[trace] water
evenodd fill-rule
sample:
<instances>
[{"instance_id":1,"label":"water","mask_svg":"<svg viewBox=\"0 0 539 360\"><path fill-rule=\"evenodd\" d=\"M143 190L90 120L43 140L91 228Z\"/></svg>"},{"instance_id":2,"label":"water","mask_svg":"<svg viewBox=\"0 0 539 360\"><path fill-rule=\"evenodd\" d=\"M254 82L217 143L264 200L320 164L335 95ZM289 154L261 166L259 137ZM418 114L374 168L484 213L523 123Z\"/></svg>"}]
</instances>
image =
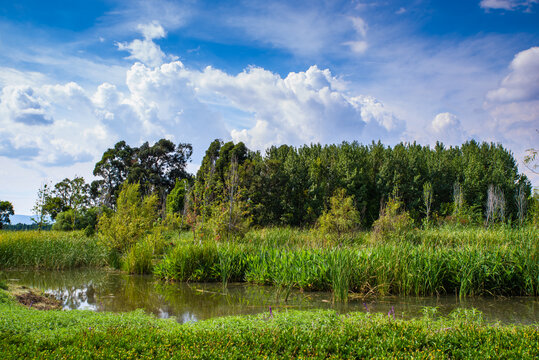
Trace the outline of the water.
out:
<instances>
[{"instance_id":1,"label":"water","mask_svg":"<svg viewBox=\"0 0 539 360\"><path fill-rule=\"evenodd\" d=\"M424 306L436 306L441 314L446 315L456 308L475 308L483 312L485 320L493 322L530 324L538 322L539 308L539 297L488 298L482 297L459 299L453 296L435 297L390 297L363 299L351 299L348 304L333 304L331 292L302 292L298 290L292 290L285 303L284 292L275 287L243 284L229 284L225 290L220 283L165 283L150 276L128 275L122 273L99 270L74 270L69 271L7 271L0 273L0 277L21 285L38 288L54 295L63 302L64 309L78 309L119 312L136 310L140 308L161 318L175 317L179 322L197 321L222 316L259 313L268 311L270 306L277 311L284 309L334 309L341 313L352 311L366 311L388 313L393 306L397 317L408 318L421 316Z\"/></svg>"}]
</instances>

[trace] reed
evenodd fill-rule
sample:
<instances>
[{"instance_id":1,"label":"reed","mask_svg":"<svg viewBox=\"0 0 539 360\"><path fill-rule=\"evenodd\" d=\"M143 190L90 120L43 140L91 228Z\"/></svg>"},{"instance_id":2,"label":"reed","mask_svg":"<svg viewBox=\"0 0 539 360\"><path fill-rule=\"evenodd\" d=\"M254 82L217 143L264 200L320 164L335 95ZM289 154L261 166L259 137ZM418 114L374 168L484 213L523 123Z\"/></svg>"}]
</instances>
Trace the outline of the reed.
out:
<instances>
[{"instance_id":1,"label":"reed","mask_svg":"<svg viewBox=\"0 0 539 360\"><path fill-rule=\"evenodd\" d=\"M166 255L154 273L161 278L180 281L221 281L225 283L232 279L260 284L274 284L286 289L293 287L309 290L334 290L336 301L345 301L349 291L365 294L426 296L456 293L461 296L478 295L538 295L539 269L537 241L532 238L538 233L525 230L504 230L505 242L498 240L490 244L491 232L464 230L461 235L467 236L458 247L454 238L442 229L440 239L435 244L433 235L429 234L419 241L395 241L336 247L321 246L317 247L285 244L279 237L279 246L269 242L222 244L211 243L180 245ZM242 264L232 270L231 264Z\"/></svg>"},{"instance_id":2,"label":"reed","mask_svg":"<svg viewBox=\"0 0 539 360\"><path fill-rule=\"evenodd\" d=\"M86 237L82 231L73 232L49 231L45 232L31 231L0 231L0 268L31 268L54 269L65 269L81 267L98 267L106 265L107 251L98 242L95 237Z\"/></svg>"}]
</instances>

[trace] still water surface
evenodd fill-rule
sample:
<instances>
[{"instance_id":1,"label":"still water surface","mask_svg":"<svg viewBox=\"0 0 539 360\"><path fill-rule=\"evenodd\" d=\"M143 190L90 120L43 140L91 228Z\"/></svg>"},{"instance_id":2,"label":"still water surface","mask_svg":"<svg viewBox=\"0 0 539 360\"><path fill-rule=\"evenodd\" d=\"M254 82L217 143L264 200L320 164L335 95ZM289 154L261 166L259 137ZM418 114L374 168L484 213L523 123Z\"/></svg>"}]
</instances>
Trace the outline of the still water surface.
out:
<instances>
[{"instance_id":1,"label":"still water surface","mask_svg":"<svg viewBox=\"0 0 539 360\"><path fill-rule=\"evenodd\" d=\"M351 299L348 304L333 304L331 292L303 292L293 289L285 303L284 292L275 287L243 284L229 284L225 290L220 283L165 283L150 276L128 275L117 272L98 270L72 270L70 271L7 271L0 273L0 277L21 285L38 288L54 295L63 302L64 309L78 309L119 312L130 311L141 308L148 312L162 318L174 317L180 322L196 321L221 316L259 313L268 311L270 306L273 310L290 309L334 309L341 313L352 311L366 311L387 313L393 306L397 317L410 318L420 316L424 306L438 307L441 314L445 315L457 308L475 308L483 312L486 321L500 321L504 323L537 323L539 314L539 297L486 298L482 297L459 299L455 296L433 297L383 297L366 299Z\"/></svg>"}]
</instances>

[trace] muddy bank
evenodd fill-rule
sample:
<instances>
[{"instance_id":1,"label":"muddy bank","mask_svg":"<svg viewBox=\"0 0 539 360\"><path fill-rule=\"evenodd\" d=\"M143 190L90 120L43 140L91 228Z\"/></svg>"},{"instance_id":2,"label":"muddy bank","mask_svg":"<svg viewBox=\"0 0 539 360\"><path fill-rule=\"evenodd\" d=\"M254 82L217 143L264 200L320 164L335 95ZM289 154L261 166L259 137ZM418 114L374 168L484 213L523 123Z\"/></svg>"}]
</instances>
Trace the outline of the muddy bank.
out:
<instances>
[{"instance_id":1,"label":"muddy bank","mask_svg":"<svg viewBox=\"0 0 539 360\"><path fill-rule=\"evenodd\" d=\"M40 310L62 310L62 303L52 295L44 293L38 290L26 287L27 286L10 286L9 291L19 303L29 308Z\"/></svg>"}]
</instances>

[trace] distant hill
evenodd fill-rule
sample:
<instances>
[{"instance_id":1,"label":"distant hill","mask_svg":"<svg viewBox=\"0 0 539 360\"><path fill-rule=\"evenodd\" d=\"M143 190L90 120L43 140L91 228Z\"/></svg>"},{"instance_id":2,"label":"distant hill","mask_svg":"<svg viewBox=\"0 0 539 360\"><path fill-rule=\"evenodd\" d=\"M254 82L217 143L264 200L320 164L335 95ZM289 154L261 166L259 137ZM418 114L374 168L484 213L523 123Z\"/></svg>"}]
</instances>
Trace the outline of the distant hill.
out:
<instances>
[{"instance_id":1,"label":"distant hill","mask_svg":"<svg viewBox=\"0 0 539 360\"><path fill-rule=\"evenodd\" d=\"M30 225L34 223L31 219L33 216L27 215L14 215L10 216L10 221L12 225L15 225L20 223L28 225Z\"/></svg>"}]
</instances>

